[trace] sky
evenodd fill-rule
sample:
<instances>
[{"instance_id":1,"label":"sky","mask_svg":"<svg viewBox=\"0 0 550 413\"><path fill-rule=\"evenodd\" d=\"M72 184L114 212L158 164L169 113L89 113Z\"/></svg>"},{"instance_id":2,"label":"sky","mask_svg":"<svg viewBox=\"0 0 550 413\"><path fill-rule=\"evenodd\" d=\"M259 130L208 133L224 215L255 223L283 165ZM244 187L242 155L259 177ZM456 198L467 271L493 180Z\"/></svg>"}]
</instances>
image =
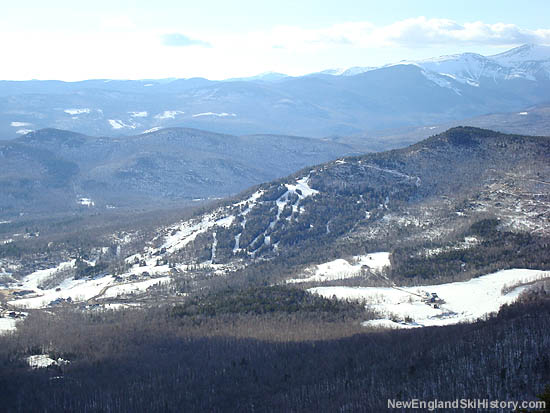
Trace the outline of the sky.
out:
<instances>
[{"instance_id":1,"label":"sky","mask_svg":"<svg viewBox=\"0 0 550 413\"><path fill-rule=\"evenodd\" d=\"M440 0L317 1L307 0L250 1L162 0L104 1L27 0L2 7L0 15L0 80L54 79L73 81L87 79L143 79L205 77L211 80L250 76L271 71L295 76L333 68L346 68L354 66L379 66L404 60L415 60L456 53L469 52L492 55L526 43L550 45L550 0L528 0L524 2L501 0L452 1Z\"/></svg>"}]
</instances>

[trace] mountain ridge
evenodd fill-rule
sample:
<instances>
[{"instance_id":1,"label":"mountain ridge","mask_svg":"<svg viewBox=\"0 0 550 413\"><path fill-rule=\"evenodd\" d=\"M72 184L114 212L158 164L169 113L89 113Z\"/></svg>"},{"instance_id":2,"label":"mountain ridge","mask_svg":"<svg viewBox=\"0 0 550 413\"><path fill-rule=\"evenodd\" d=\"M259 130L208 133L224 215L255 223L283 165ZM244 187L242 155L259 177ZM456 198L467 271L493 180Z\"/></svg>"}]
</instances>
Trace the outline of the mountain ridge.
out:
<instances>
[{"instance_id":1,"label":"mountain ridge","mask_svg":"<svg viewBox=\"0 0 550 413\"><path fill-rule=\"evenodd\" d=\"M307 138L274 135L236 136L185 128L168 128L145 134L116 138L92 137L78 133L49 128L33 132L10 141L0 142L3 166L0 176L2 198L0 209L2 214L73 211L83 210L79 199L92 199L94 204L93 209L100 208L151 206L181 201L188 202L232 195L254 184L288 174L303 166L354 152L353 148L344 144ZM33 189L23 198L13 196L20 193L11 183L14 178L18 180L27 179L25 186L32 185ZM51 198L48 194L51 181L50 172L60 178L56 188L63 193Z\"/></svg>"},{"instance_id":2,"label":"mountain ridge","mask_svg":"<svg viewBox=\"0 0 550 413\"><path fill-rule=\"evenodd\" d=\"M137 260L152 266L159 259L186 273L190 265L202 266L228 278L251 277L261 282L279 282L302 271L305 266L378 251L391 251L392 267L401 267L391 274L405 284L408 276L416 282L433 282L433 276L446 281L488 272L505 262L512 264L507 248L518 248L517 260L536 256L532 262L540 262L540 244L550 236L550 193L547 186L550 181L550 138L506 134L470 127L457 127L405 148L385 152L343 158L313 167L307 167L285 178L258 185L215 207L205 209L193 218L159 229L148 248L136 255ZM456 245L463 245L468 254L493 249L492 262L477 256L478 263L464 269L456 257L449 259L453 267L441 272L424 274L425 269L404 277L416 255L409 252L436 248L453 251ZM521 238L535 229L538 235L529 239ZM487 226L491 231L478 230Z\"/></svg>"},{"instance_id":3,"label":"mountain ridge","mask_svg":"<svg viewBox=\"0 0 550 413\"><path fill-rule=\"evenodd\" d=\"M361 72L357 67L343 75L314 74L298 77L276 75L274 81L266 81L270 77L221 81L212 81L200 78L151 81L117 81L93 80L69 83L56 81L0 82L0 139L47 127L76 131L88 135L117 137L170 127L189 127L236 135L275 133L316 137L353 135L364 132L449 122L489 113L515 111L547 102L550 89L550 63L543 53L530 53L543 60L521 60L523 48L512 55L521 57L485 57L470 53L448 58L397 63Z\"/></svg>"}]
</instances>

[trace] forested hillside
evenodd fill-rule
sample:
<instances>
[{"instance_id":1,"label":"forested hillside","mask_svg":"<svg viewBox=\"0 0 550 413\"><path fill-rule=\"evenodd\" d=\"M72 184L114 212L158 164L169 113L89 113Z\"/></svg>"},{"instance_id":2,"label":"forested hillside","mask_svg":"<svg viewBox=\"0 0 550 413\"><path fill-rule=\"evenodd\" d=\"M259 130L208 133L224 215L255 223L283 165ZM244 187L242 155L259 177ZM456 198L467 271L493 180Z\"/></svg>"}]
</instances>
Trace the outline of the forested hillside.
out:
<instances>
[{"instance_id":1,"label":"forested hillside","mask_svg":"<svg viewBox=\"0 0 550 413\"><path fill-rule=\"evenodd\" d=\"M184 411L315 411L319 412L348 411L385 411L388 399L405 400L445 400L486 398L490 400L536 400L550 381L549 335L550 305L546 292L502 310L499 315L474 324L406 331L377 332L354 329L338 320L326 321L299 313L290 319L282 307L260 315L235 306L232 315L223 316L223 312L199 318L195 315L169 314L162 310L95 313L58 312L55 317L44 313L29 319L14 337L0 337L0 380L3 410L16 412L40 411L146 411L151 412ZM67 364L29 371L22 357L46 350L54 359L71 360ZM339 310L332 308L331 313L337 318Z\"/></svg>"}]
</instances>

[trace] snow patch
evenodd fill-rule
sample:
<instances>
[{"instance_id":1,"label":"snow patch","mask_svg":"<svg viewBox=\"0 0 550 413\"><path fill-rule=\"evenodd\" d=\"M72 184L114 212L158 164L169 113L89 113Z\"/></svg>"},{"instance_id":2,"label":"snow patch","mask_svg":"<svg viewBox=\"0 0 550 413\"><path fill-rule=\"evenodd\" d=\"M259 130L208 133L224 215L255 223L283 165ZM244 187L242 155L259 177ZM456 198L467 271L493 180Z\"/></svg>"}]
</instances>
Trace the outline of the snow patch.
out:
<instances>
[{"instance_id":1,"label":"snow patch","mask_svg":"<svg viewBox=\"0 0 550 413\"><path fill-rule=\"evenodd\" d=\"M137 117L141 118L149 116L147 111L134 111L132 112L127 112L129 113L131 117Z\"/></svg>"},{"instance_id":2,"label":"snow patch","mask_svg":"<svg viewBox=\"0 0 550 413\"><path fill-rule=\"evenodd\" d=\"M29 133L35 131L31 129L20 129L16 131L16 133L21 135L25 135Z\"/></svg>"},{"instance_id":3,"label":"snow patch","mask_svg":"<svg viewBox=\"0 0 550 413\"><path fill-rule=\"evenodd\" d=\"M174 118L178 115L181 115L185 113L184 111L174 110L168 110L154 116L157 119L176 119Z\"/></svg>"},{"instance_id":4,"label":"snow patch","mask_svg":"<svg viewBox=\"0 0 550 413\"><path fill-rule=\"evenodd\" d=\"M426 78L435 84L441 87L449 89L453 91L458 95L460 96L461 95L461 91L452 85L453 84L440 75L435 73L423 70L422 73ZM478 83L477 86L479 86Z\"/></svg>"},{"instance_id":5,"label":"snow patch","mask_svg":"<svg viewBox=\"0 0 550 413\"><path fill-rule=\"evenodd\" d=\"M186 221L178 225L179 226L169 228L168 230L171 234L166 237L162 248L165 248L169 252L174 252L186 246L190 242L191 242L200 234L205 232L209 229L216 225L227 228L231 226L236 216L231 215L217 219L216 213L209 214L204 215L200 221L194 220Z\"/></svg>"},{"instance_id":6,"label":"snow patch","mask_svg":"<svg viewBox=\"0 0 550 413\"><path fill-rule=\"evenodd\" d=\"M309 176L300 179L296 181L296 184L285 184L288 190L293 193L297 193L300 198L304 198L307 197L312 196L320 192L314 189L309 186ZM297 191L298 189L301 193L301 196Z\"/></svg>"},{"instance_id":7,"label":"snow patch","mask_svg":"<svg viewBox=\"0 0 550 413\"><path fill-rule=\"evenodd\" d=\"M27 357L26 361L31 368L35 369L42 368L46 368L53 365L56 366L64 365L70 363L69 361L59 358L55 360L51 358L46 354L42 354L40 355L35 355Z\"/></svg>"},{"instance_id":8,"label":"snow patch","mask_svg":"<svg viewBox=\"0 0 550 413\"><path fill-rule=\"evenodd\" d=\"M134 125L125 124L123 121L119 120L116 120L110 119L108 121L112 128L113 129L118 130L116 129L120 129L127 128L134 129L137 127Z\"/></svg>"},{"instance_id":9,"label":"snow patch","mask_svg":"<svg viewBox=\"0 0 550 413\"><path fill-rule=\"evenodd\" d=\"M369 320L361 323L362 326L367 327L382 329L392 329L411 328L416 327L405 323L400 323L393 321L389 319L377 319L375 320Z\"/></svg>"},{"instance_id":10,"label":"snow patch","mask_svg":"<svg viewBox=\"0 0 550 413\"><path fill-rule=\"evenodd\" d=\"M76 260L70 260L72 261L62 262L57 267L41 270L36 271L24 277L21 282L22 285L19 288L26 290L34 290L38 289L38 285L44 281L52 276L55 272L72 268L74 268Z\"/></svg>"},{"instance_id":11,"label":"snow patch","mask_svg":"<svg viewBox=\"0 0 550 413\"><path fill-rule=\"evenodd\" d=\"M234 113L228 113L224 112L220 113L208 112L203 112L205 113L201 113L192 115L192 117L199 117L206 116L225 117L236 117L236 114Z\"/></svg>"},{"instance_id":12,"label":"snow patch","mask_svg":"<svg viewBox=\"0 0 550 413\"><path fill-rule=\"evenodd\" d=\"M90 207L96 206L93 200L89 198L79 198L77 202L79 204L83 206Z\"/></svg>"},{"instance_id":13,"label":"snow patch","mask_svg":"<svg viewBox=\"0 0 550 413\"><path fill-rule=\"evenodd\" d=\"M64 112L70 115L77 115L84 114L88 114L90 113L90 109L88 108L72 108L68 109L65 109Z\"/></svg>"},{"instance_id":14,"label":"snow patch","mask_svg":"<svg viewBox=\"0 0 550 413\"><path fill-rule=\"evenodd\" d=\"M390 266L390 252L378 252L365 255L355 256L348 260L342 259L337 259L332 261L317 265L312 268L306 269L305 274L313 274L308 277L287 280L287 283L319 282L357 277L364 271L381 271L385 268Z\"/></svg>"},{"instance_id":15,"label":"snow patch","mask_svg":"<svg viewBox=\"0 0 550 413\"><path fill-rule=\"evenodd\" d=\"M168 276L164 276L166 277L155 278L143 281L127 283L112 286L107 289L105 293L101 298L114 298L125 295L130 295L140 293L145 291L152 286L156 285L169 283L172 279Z\"/></svg>"},{"instance_id":16,"label":"snow patch","mask_svg":"<svg viewBox=\"0 0 550 413\"><path fill-rule=\"evenodd\" d=\"M17 320L12 318L0 318L0 335L11 332L16 330L16 326Z\"/></svg>"},{"instance_id":17,"label":"snow patch","mask_svg":"<svg viewBox=\"0 0 550 413\"><path fill-rule=\"evenodd\" d=\"M160 127L155 127L148 129L142 132L142 134L151 133L159 130L163 128Z\"/></svg>"}]
</instances>

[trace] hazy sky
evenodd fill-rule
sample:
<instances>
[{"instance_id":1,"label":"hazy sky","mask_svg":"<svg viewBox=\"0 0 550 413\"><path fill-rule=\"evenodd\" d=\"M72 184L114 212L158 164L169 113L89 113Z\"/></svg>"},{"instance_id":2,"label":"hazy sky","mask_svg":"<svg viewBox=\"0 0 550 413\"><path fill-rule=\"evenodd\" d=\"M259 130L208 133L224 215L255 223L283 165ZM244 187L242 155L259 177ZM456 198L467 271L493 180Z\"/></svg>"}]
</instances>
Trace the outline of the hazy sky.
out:
<instances>
[{"instance_id":1,"label":"hazy sky","mask_svg":"<svg viewBox=\"0 0 550 413\"><path fill-rule=\"evenodd\" d=\"M3 7L0 14L1 54L0 79L50 79L77 80L93 78L112 78L127 79L199 76L214 79L254 75L268 70L297 75L333 68L356 66L376 66L405 59L417 59L469 51L486 55L500 52L525 43L550 44L550 0L528 0L524 2L503 0L450 1L444 0L311 1L307 0L250 1L164 0L132 1L26 0Z\"/></svg>"}]
</instances>

